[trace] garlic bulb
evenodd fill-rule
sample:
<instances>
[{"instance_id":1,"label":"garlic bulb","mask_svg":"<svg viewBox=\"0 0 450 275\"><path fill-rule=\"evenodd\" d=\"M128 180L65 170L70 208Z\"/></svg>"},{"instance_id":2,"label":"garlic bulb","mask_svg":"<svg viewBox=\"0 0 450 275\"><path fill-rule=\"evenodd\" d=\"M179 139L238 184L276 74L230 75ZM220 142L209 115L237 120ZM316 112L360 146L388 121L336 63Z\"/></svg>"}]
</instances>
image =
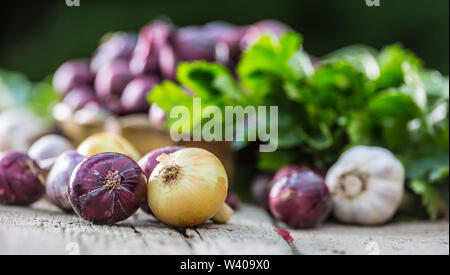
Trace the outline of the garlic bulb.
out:
<instances>
[{"instance_id":1,"label":"garlic bulb","mask_svg":"<svg viewBox=\"0 0 450 275\"><path fill-rule=\"evenodd\" d=\"M326 178L326 183L332 196L335 217L341 221L349 223L354 223L368 225L385 223L393 216L398 208L402 198L404 189L404 170L403 166L390 151L379 147L357 146L345 152L328 172Z\"/></svg>"}]
</instances>

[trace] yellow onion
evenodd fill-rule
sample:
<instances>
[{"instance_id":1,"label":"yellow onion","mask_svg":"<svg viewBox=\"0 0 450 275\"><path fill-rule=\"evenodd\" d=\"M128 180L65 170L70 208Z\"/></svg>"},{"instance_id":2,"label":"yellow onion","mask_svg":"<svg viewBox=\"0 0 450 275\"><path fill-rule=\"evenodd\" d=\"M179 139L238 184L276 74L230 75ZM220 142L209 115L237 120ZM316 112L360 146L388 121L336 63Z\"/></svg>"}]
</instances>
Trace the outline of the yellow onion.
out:
<instances>
[{"instance_id":1,"label":"yellow onion","mask_svg":"<svg viewBox=\"0 0 450 275\"><path fill-rule=\"evenodd\" d=\"M157 159L159 163L153 171L150 177L148 185L148 200L149 206L156 217L163 222L169 225L180 227L196 226L214 217L221 223L227 222L231 214L230 209L225 203L228 187L228 182L225 168L215 155L205 150L197 148L185 148L170 154L162 154Z\"/></svg>"},{"instance_id":2,"label":"yellow onion","mask_svg":"<svg viewBox=\"0 0 450 275\"><path fill-rule=\"evenodd\" d=\"M119 153L127 156L131 158L136 161L140 160L140 155L136 148L127 140L121 136L116 134L104 132L92 135L85 140L78 146L77 151L80 154L88 157L102 153Z\"/></svg>"}]
</instances>

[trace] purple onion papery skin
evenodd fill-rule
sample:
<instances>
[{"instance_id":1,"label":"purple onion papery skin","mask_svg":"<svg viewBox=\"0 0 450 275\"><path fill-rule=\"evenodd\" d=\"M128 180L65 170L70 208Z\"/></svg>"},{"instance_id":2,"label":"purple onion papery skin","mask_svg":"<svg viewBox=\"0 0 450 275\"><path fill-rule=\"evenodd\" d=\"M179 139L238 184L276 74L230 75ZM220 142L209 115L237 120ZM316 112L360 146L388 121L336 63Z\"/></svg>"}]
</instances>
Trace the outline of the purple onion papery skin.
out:
<instances>
[{"instance_id":1,"label":"purple onion papery skin","mask_svg":"<svg viewBox=\"0 0 450 275\"><path fill-rule=\"evenodd\" d=\"M141 205L140 208L142 211L150 215L153 215L153 213L150 208L148 204L147 198Z\"/></svg>"},{"instance_id":2,"label":"purple onion papery skin","mask_svg":"<svg viewBox=\"0 0 450 275\"><path fill-rule=\"evenodd\" d=\"M0 204L13 205L19 205L21 206L28 205L37 201L45 194L45 178L43 172L35 162L25 154L16 152L6 152L0 154Z\"/></svg>"},{"instance_id":3,"label":"purple onion papery skin","mask_svg":"<svg viewBox=\"0 0 450 275\"><path fill-rule=\"evenodd\" d=\"M309 228L319 226L328 216L332 208L331 198L323 177L311 170L304 170L286 176L277 181L272 188L269 199L270 203L270 209L274 217L282 221L292 228Z\"/></svg>"},{"instance_id":4,"label":"purple onion papery skin","mask_svg":"<svg viewBox=\"0 0 450 275\"><path fill-rule=\"evenodd\" d=\"M79 154L75 151L67 151L59 156L56 160L55 164L51 170L47 178L46 190L47 196L51 202L57 206L61 209L65 211L71 211L72 207L69 200L68 195L69 186L72 173L78 164L87 158Z\"/></svg>"},{"instance_id":5,"label":"purple onion papery skin","mask_svg":"<svg viewBox=\"0 0 450 275\"><path fill-rule=\"evenodd\" d=\"M83 107L88 103L92 101L95 101L95 92L93 88L89 86L81 86L73 89L69 91L67 95L64 98L63 102L67 104L73 110L77 110Z\"/></svg>"},{"instance_id":6,"label":"purple onion papery skin","mask_svg":"<svg viewBox=\"0 0 450 275\"><path fill-rule=\"evenodd\" d=\"M153 104L152 104L149 110L149 120L152 125L158 127L163 127L166 121L167 117L167 116L164 110L161 108L155 103Z\"/></svg>"},{"instance_id":7,"label":"purple onion papery skin","mask_svg":"<svg viewBox=\"0 0 450 275\"><path fill-rule=\"evenodd\" d=\"M165 43L159 47L158 59L159 61L159 69L161 74L163 78L170 80L176 80L176 76L177 66L179 62L178 57L174 49L169 43Z\"/></svg>"},{"instance_id":8,"label":"purple onion papery skin","mask_svg":"<svg viewBox=\"0 0 450 275\"><path fill-rule=\"evenodd\" d=\"M240 205L240 201L238 196L234 193L230 191L229 191L226 198L225 203L227 203L233 210L237 210L238 209Z\"/></svg>"},{"instance_id":9,"label":"purple onion papery skin","mask_svg":"<svg viewBox=\"0 0 450 275\"><path fill-rule=\"evenodd\" d=\"M240 48L240 42L247 28L245 27L240 27L225 23L221 22L211 22L204 27L217 35L215 39L215 60L220 63L232 69L238 62L240 56L242 52Z\"/></svg>"},{"instance_id":10,"label":"purple onion papery skin","mask_svg":"<svg viewBox=\"0 0 450 275\"><path fill-rule=\"evenodd\" d=\"M135 213L146 197L147 188L146 177L136 162L124 155L116 153L103 153L91 157L83 161L76 167L72 175L69 188L69 200L76 214L85 219L96 224L112 224L126 219Z\"/></svg>"},{"instance_id":11,"label":"purple onion papery skin","mask_svg":"<svg viewBox=\"0 0 450 275\"><path fill-rule=\"evenodd\" d=\"M136 75L154 73L158 70L160 60L159 53L161 47L167 44L174 31L172 24L163 20L157 20L143 27L139 33L139 36L137 44L130 61L130 69L132 73Z\"/></svg>"},{"instance_id":12,"label":"purple onion papery skin","mask_svg":"<svg viewBox=\"0 0 450 275\"><path fill-rule=\"evenodd\" d=\"M154 169L159 163L157 160L158 157L163 154L170 154L175 152L181 149L183 149L183 147L166 147L158 149L157 149L149 153L142 158L138 163L145 175L147 179L149 179ZM149 214L152 214L151 210L148 205L147 200L148 199L145 199L144 204L143 202L140 209Z\"/></svg>"},{"instance_id":13,"label":"purple onion papery skin","mask_svg":"<svg viewBox=\"0 0 450 275\"><path fill-rule=\"evenodd\" d=\"M121 97L121 105L123 110L128 113L136 113L145 112L149 110L150 106L147 100L147 95L155 85L159 83L159 78L154 76L140 76L131 81L126 87Z\"/></svg>"},{"instance_id":14,"label":"purple onion papery skin","mask_svg":"<svg viewBox=\"0 0 450 275\"><path fill-rule=\"evenodd\" d=\"M296 165L290 165L283 167L279 170L277 172L273 178L273 182L276 182L282 178L293 173L302 171L310 168L306 167L308 166Z\"/></svg>"},{"instance_id":15,"label":"purple onion papery skin","mask_svg":"<svg viewBox=\"0 0 450 275\"><path fill-rule=\"evenodd\" d=\"M103 99L101 102L101 106L106 110L111 113L115 115L121 115L125 113L122 106L120 97L116 95L112 95L106 99Z\"/></svg>"},{"instance_id":16,"label":"purple onion papery skin","mask_svg":"<svg viewBox=\"0 0 450 275\"><path fill-rule=\"evenodd\" d=\"M191 26L179 29L174 37L173 41L176 51L180 55L180 59L187 61L200 60L213 61L215 60L224 63L228 63L230 58L236 47L239 47L239 43L243 33L240 28L224 22L218 21L214 21L202 26ZM225 53L221 52L224 45L226 48Z\"/></svg>"},{"instance_id":17,"label":"purple onion papery skin","mask_svg":"<svg viewBox=\"0 0 450 275\"><path fill-rule=\"evenodd\" d=\"M98 48L95 54L90 63L92 71L97 72L101 66L112 61L116 59L129 59L134 51L137 41L137 35L131 33L121 32L117 32L109 35L104 40Z\"/></svg>"},{"instance_id":18,"label":"purple onion papery skin","mask_svg":"<svg viewBox=\"0 0 450 275\"><path fill-rule=\"evenodd\" d=\"M93 83L94 77L93 73L90 70L89 60L73 60L65 63L58 68L54 75L53 80L53 86L55 90L63 94L67 93L74 88L78 86L90 85Z\"/></svg>"},{"instance_id":19,"label":"purple onion papery skin","mask_svg":"<svg viewBox=\"0 0 450 275\"><path fill-rule=\"evenodd\" d=\"M128 83L132 80L133 76L130 71L128 61L122 59L118 59L104 65L100 68L96 76L95 81L95 89L97 97L101 100L105 99L105 100L114 95L120 96Z\"/></svg>"},{"instance_id":20,"label":"purple onion papery skin","mask_svg":"<svg viewBox=\"0 0 450 275\"><path fill-rule=\"evenodd\" d=\"M38 163L39 167L46 173L48 173L54 164L57 157L62 153L74 149L70 141L62 136L54 134L50 134L40 138L29 148L28 152L28 156Z\"/></svg>"},{"instance_id":21,"label":"purple onion papery skin","mask_svg":"<svg viewBox=\"0 0 450 275\"><path fill-rule=\"evenodd\" d=\"M216 37L212 35L212 33L203 27L194 26L190 26L179 29L174 37L173 41L175 50L180 57L181 60L186 61L202 60L209 61L213 61L215 57L215 51Z\"/></svg>"},{"instance_id":22,"label":"purple onion papery skin","mask_svg":"<svg viewBox=\"0 0 450 275\"><path fill-rule=\"evenodd\" d=\"M269 210L269 195L271 188L273 184L272 183L273 174L271 173L262 173L255 178L252 183L251 188L252 197L255 203L261 207L267 210Z\"/></svg>"}]
</instances>

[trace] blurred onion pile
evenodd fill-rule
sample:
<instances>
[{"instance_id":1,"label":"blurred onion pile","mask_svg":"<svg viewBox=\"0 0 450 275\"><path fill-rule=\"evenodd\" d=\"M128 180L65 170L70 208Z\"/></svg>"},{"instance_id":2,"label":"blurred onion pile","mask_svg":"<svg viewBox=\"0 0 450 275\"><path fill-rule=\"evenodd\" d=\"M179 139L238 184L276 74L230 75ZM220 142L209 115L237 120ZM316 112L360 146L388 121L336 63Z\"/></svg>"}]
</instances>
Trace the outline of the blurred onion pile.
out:
<instances>
[{"instance_id":1,"label":"blurred onion pile","mask_svg":"<svg viewBox=\"0 0 450 275\"><path fill-rule=\"evenodd\" d=\"M117 115L124 115L148 112L150 107L146 99L147 94L153 86L165 79L175 80L177 65L183 61L193 61L198 60L215 61L231 69L235 68L243 51L263 34L269 32L278 36L290 28L279 22L270 20L262 21L250 26L236 26L222 22L212 22L202 26L190 26L176 29L169 21L157 20L142 28L138 35L130 33L119 32L108 34L103 38L99 47L90 60L72 60L65 63L56 71L53 81L54 88L64 96L63 102L64 108L58 108L58 116L68 112L83 109L100 110ZM150 113L151 121L157 123L162 120L155 105Z\"/></svg>"}]
</instances>

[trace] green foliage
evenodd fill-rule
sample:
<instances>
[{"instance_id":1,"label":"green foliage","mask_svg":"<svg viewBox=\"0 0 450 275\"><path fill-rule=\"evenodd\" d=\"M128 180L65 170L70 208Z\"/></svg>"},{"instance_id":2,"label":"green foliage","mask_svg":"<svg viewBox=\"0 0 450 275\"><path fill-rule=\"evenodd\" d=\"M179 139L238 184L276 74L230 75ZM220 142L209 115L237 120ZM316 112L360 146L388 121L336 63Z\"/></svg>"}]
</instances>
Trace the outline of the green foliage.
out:
<instances>
[{"instance_id":1,"label":"green foliage","mask_svg":"<svg viewBox=\"0 0 450 275\"><path fill-rule=\"evenodd\" d=\"M60 100L60 96L53 88L51 82L51 76L38 83L31 83L26 77L19 73L11 72L0 70L0 111L12 107L23 106L28 108L39 116L50 118L53 105Z\"/></svg>"},{"instance_id":2,"label":"green foliage","mask_svg":"<svg viewBox=\"0 0 450 275\"><path fill-rule=\"evenodd\" d=\"M302 37L294 33L287 33L279 38L267 35L263 37L244 52L237 68L237 81L222 65L203 62L185 63L180 65L178 73L179 88L175 83L158 85L149 96L150 102L155 102L168 112L175 105L192 105L192 99L184 93L180 87L187 87L197 96L202 97L202 105L214 105L222 107L228 105L262 105L279 107L279 150L272 153L260 153L258 164L260 169L273 171L287 164L304 162L326 168L333 164L341 153L349 147L356 145L367 145L382 146L394 152L406 167L408 184L413 191L422 196L424 204L431 218L436 218L439 202L448 202L448 191L449 157L449 129L448 114L449 84L448 78L435 71L424 68L421 61L413 54L397 43L379 51L363 46L351 46L335 52L323 58L318 66L314 67L308 55L301 49Z\"/></svg>"}]
</instances>

